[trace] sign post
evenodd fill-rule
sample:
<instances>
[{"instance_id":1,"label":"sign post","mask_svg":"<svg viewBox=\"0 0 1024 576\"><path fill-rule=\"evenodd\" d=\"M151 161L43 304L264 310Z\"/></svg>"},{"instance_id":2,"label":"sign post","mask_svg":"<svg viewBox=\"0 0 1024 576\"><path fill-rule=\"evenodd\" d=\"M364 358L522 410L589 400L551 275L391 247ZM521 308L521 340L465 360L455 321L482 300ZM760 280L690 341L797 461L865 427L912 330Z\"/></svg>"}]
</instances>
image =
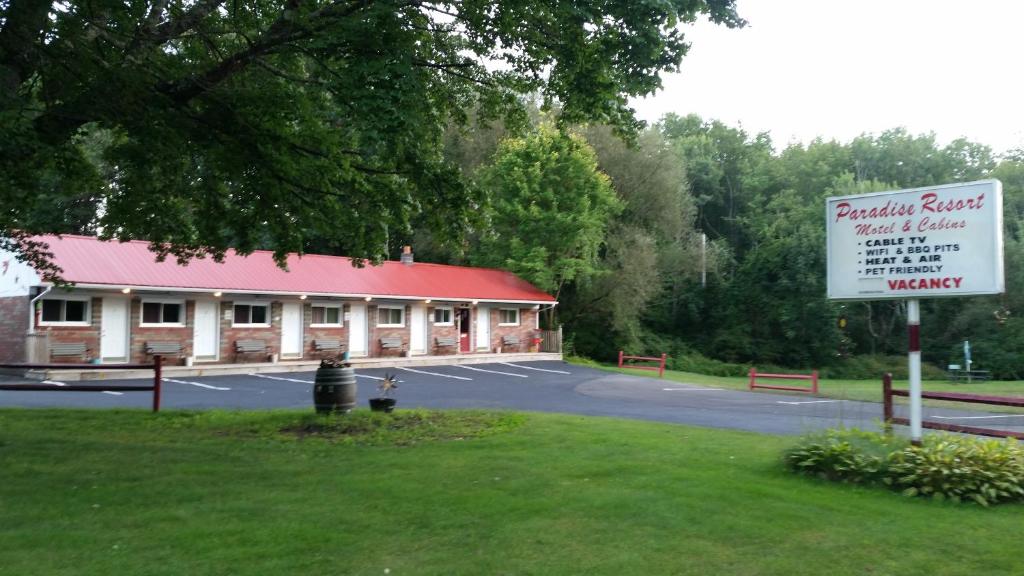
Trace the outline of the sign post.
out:
<instances>
[{"instance_id":1,"label":"sign post","mask_svg":"<svg viewBox=\"0 0 1024 576\"><path fill-rule=\"evenodd\" d=\"M863 300L901 299L907 302L911 425L912 441L921 441L920 298L1000 294L1004 291L1002 197L1001 183L995 179L973 182L869 194L828 198L826 204L828 280L828 298L836 300Z\"/></svg>"}]
</instances>

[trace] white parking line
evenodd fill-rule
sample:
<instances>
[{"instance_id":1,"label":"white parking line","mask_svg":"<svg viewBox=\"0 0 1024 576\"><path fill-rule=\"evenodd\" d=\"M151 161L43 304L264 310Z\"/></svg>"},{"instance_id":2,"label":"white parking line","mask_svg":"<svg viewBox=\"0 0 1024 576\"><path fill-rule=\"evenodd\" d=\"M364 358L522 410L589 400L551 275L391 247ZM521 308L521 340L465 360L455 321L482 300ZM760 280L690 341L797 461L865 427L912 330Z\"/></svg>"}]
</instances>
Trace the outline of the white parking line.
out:
<instances>
[{"instance_id":1,"label":"white parking line","mask_svg":"<svg viewBox=\"0 0 1024 576\"><path fill-rule=\"evenodd\" d=\"M42 380L42 383L47 384L49 384L61 387L67 386L67 384L63 382L48 380Z\"/></svg>"},{"instance_id":2,"label":"white parking line","mask_svg":"<svg viewBox=\"0 0 1024 576\"><path fill-rule=\"evenodd\" d=\"M937 415L931 417L939 419L956 420L990 419L1024 417L1024 414L1012 414L1008 415L997 415L975 416L945 416Z\"/></svg>"},{"instance_id":3,"label":"white parking line","mask_svg":"<svg viewBox=\"0 0 1024 576\"><path fill-rule=\"evenodd\" d=\"M111 391L101 391L102 393L110 395L114 395L119 396L125 394L121 392Z\"/></svg>"},{"instance_id":4,"label":"white parking line","mask_svg":"<svg viewBox=\"0 0 1024 576\"><path fill-rule=\"evenodd\" d=\"M292 378L278 377L266 375L251 373L250 376L254 376L260 378L300 383L309 384L313 384L313 381L301 380Z\"/></svg>"},{"instance_id":5,"label":"white parking line","mask_svg":"<svg viewBox=\"0 0 1024 576\"><path fill-rule=\"evenodd\" d=\"M513 364L509 363L500 362L497 364L500 364L512 367L517 368L532 370L545 372L563 374L568 375L572 374L570 372L555 370L538 368Z\"/></svg>"},{"instance_id":6,"label":"white parking line","mask_svg":"<svg viewBox=\"0 0 1024 576\"><path fill-rule=\"evenodd\" d=\"M720 388L663 388L664 391L718 391L723 390Z\"/></svg>"},{"instance_id":7,"label":"white parking line","mask_svg":"<svg viewBox=\"0 0 1024 576\"><path fill-rule=\"evenodd\" d=\"M357 378L361 377L362 378L366 378L375 380L379 381L383 381L384 379L383 377L379 377L361 374L354 374ZM397 383L404 383L404 381L402 380L396 380Z\"/></svg>"},{"instance_id":8,"label":"white parking line","mask_svg":"<svg viewBox=\"0 0 1024 576\"><path fill-rule=\"evenodd\" d=\"M488 370L473 367L462 365L457 365L458 367L470 370L481 372L491 373L524 378L528 378L527 375L511 373L498 371Z\"/></svg>"},{"instance_id":9,"label":"white parking line","mask_svg":"<svg viewBox=\"0 0 1024 576\"><path fill-rule=\"evenodd\" d=\"M180 380L173 379L167 378L162 378L163 381L167 382L184 384L191 385L208 389L223 391L228 391L232 388L224 387L219 387L196 382Z\"/></svg>"},{"instance_id":10,"label":"white parking line","mask_svg":"<svg viewBox=\"0 0 1024 576\"><path fill-rule=\"evenodd\" d=\"M812 401L777 401L778 404L795 405L809 404L826 403L830 403L839 402L839 400L814 400Z\"/></svg>"},{"instance_id":11,"label":"white parking line","mask_svg":"<svg viewBox=\"0 0 1024 576\"><path fill-rule=\"evenodd\" d=\"M472 381L472 378L457 376L425 371L408 368L401 367L397 367L397 369L417 373L431 375L461 380Z\"/></svg>"}]
</instances>

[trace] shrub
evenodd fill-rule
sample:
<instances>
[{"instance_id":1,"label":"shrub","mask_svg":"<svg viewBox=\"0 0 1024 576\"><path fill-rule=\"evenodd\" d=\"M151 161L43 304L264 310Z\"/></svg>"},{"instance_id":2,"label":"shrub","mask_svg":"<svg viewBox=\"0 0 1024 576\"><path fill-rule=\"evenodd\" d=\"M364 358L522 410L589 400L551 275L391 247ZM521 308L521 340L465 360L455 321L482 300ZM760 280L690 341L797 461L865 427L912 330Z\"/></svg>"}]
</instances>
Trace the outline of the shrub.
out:
<instances>
[{"instance_id":1,"label":"shrub","mask_svg":"<svg viewBox=\"0 0 1024 576\"><path fill-rule=\"evenodd\" d=\"M1015 440L983 440L951 435L935 435L925 437L920 446L908 446L889 455L885 482L909 495L920 495L956 501L970 499L984 506L1004 501L1024 499L1024 451Z\"/></svg>"},{"instance_id":2,"label":"shrub","mask_svg":"<svg viewBox=\"0 0 1024 576\"><path fill-rule=\"evenodd\" d=\"M797 446L784 453L784 461L790 469L800 473L817 476L829 480L858 483L872 483L885 480L887 458L891 452L906 444L904 440L878 433L851 429L834 429L804 437Z\"/></svg>"}]
</instances>

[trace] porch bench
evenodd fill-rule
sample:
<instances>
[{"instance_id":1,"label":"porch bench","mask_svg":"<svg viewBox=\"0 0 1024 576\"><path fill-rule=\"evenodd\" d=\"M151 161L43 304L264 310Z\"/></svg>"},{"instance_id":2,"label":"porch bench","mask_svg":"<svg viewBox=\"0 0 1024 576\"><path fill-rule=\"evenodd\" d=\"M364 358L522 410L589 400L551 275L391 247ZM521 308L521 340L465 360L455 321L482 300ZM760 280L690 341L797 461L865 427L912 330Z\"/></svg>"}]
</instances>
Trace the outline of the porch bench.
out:
<instances>
[{"instance_id":1,"label":"porch bench","mask_svg":"<svg viewBox=\"0 0 1024 576\"><path fill-rule=\"evenodd\" d=\"M503 346L506 347L513 347L519 348L521 342L519 336L512 335L502 336Z\"/></svg>"},{"instance_id":2,"label":"porch bench","mask_svg":"<svg viewBox=\"0 0 1024 576\"><path fill-rule=\"evenodd\" d=\"M340 339L316 339L313 343L315 352L338 352L343 351L344 345Z\"/></svg>"},{"instance_id":3,"label":"porch bench","mask_svg":"<svg viewBox=\"0 0 1024 576\"><path fill-rule=\"evenodd\" d=\"M387 350L401 350L403 347L403 343L402 338L398 337L384 337L380 338L380 342L382 349Z\"/></svg>"},{"instance_id":4,"label":"porch bench","mask_svg":"<svg viewBox=\"0 0 1024 576\"><path fill-rule=\"evenodd\" d=\"M265 340L236 340L235 345L235 356L236 362L238 354L267 353L267 346Z\"/></svg>"},{"instance_id":5,"label":"porch bench","mask_svg":"<svg viewBox=\"0 0 1024 576\"><path fill-rule=\"evenodd\" d=\"M148 342L145 343L145 353L148 355L175 356L181 356L183 353L183 347L181 343L172 341Z\"/></svg>"},{"instance_id":6,"label":"porch bench","mask_svg":"<svg viewBox=\"0 0 1024 576\"><path fill-rule=\"evenodd\" d=\"M86 343L82 342L78 342L74 343L52 343L50 346L50 353L52 357L79 357L84 358L88 350Z\"/></svg>"},{"instance_id":7,"label":"porch bench","mask_svg":"<svg viewBox=\"0 0 1024 576\"><path fill-rule=\"evenodd\" d=\"M452 347L456 346L456 337L435 337L435 345L438 347Z\"/></svg>"}]
</instances>

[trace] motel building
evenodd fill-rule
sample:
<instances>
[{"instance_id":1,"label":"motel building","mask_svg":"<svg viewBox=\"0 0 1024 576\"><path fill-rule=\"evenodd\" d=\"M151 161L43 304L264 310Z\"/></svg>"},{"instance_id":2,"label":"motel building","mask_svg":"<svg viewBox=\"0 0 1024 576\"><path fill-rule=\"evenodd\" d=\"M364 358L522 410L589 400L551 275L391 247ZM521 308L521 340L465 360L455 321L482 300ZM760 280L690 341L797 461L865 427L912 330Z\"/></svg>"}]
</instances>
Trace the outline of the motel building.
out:
<instances>
[{"instance_id":1,"label":"motel building","mask_svg":"<svg viewBox=\"0 0 1024 576\"><path fill-rule=\"evenodd\" d=\"M500 270L414 262L408 246L401 260L356 269L346 257L290 254L285 271L277 266L270 252L259 251L245 257L229 251L222 264L203 258L181 266L172 259L158 263L145 241L103 242L89 236L42 236L71 289L43 282L37 272L8 253L0 253L0 362L65 363L148 363L158 353L170 364L184 365L307 362L348 352L351 358L416 357L534 352L538 347L540 313L556 305L554 298L514 275Z\"/></svg>"}]
</instances>

